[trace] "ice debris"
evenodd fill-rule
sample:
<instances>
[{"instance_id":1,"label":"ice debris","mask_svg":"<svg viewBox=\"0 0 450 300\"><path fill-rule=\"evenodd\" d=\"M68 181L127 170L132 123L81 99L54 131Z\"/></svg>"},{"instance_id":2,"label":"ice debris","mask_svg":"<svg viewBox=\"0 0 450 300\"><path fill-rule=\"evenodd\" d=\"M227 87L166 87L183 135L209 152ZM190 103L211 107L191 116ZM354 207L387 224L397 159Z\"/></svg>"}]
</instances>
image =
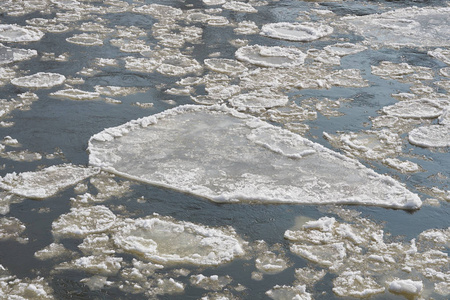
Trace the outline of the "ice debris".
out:
<instances>
[{"instance_id":1,"label":"ice debris","mask_svg":"<svg viewBox=\"0 0 450 300\"><path fill-rule=\"evenodd\" d=\"M69 164L60 165L52 166L36 172L25 172L17 174L15 172L7 174L2 178L0 178L0 188L8 191L11 193L28 198L44 199L52 196L62 190L83 180L88 177L93 175L99 172L99 169L90 167L80 167Z\"/></svg>"},{"instance_id":2,"label":"ice debris","mask_svg":"<svg viewBox=\"0 0 450 300\"><path fill-rule=\"evenodd\" d=\"M4 267L0 264L0 298L5 299L29 299L50 300L54 299L53 294L53 290L45 280L44 278L40 277L33 279L27 279L29 278L21 279L17 278L15 275L11 275L9 271Z\"/></svg>"},{"instance_id":3,"label":"ice debris","mask_svg":"<svg viewBox=\"0 0 450 300\"><path fill-rule=\"evenodd\" d=\"M66 76L56 73L40 72L35 74L27 76L15 78L11 80L12 84L20 87L31 88L50 88L55 86L60 85L66 80Z\"/></svg>"},{"instance_id":4,"label":"ice debris","mask_svg":"<svg viewBox=\"0 0 450 300\"><path fill-rule=\"evenodd\" d=\"M302 23L296 23L281 22L277 23L271 23L263 25L261 29L260 34L264 36L281 39L292 41L307 42L319 39L325 36L327 36L333 33L333 28L327 25L318 23L310 23L306 22Z\"/></svg>"},{"instance_id":5,"label":"ice debris","mask_svg":"<svg viewBox=\"0 0 450 300\"><path fill-rule=\"evenodd\" d=\"M137 180L195 194L219 202L248 201L262 203L349 203L409 209L417 209L421 204L419 197L408 190L392 178L378 174L354 160L345 157L288 131L223 106L196 106L188 105L175 108L162 113L130 122L115 128L109 128L91 137L89 142L90 164L101 167L105 170ZM120 146L124 143L136 145L132 148Z\"/></svg>"},{"instance_id":6,"label":"ice debris","mask_svg":"<svg viewBox=\"0 0 450 300\"><path fill-rule=\"evenodd\" d=\"M238 49L235 54L236 58L242 61L250 63L258 66L267 67L294 67L303 64L306 56L301 50L291 47L285 47L275 46L271 47L259 45L255 45L251 46L245 46Z\"/></svg>"},{"instance_id":7,"label":"ice debris","mask_svg":"<svg viewBox=\"0 0 450 300\"><path fill-rule=\"evenodd\" d=\"M21 234L25 231L26 227L20 220L14 217L1 217L0 220L0 241L7 240L15 240L22 243L26 243L29 239L21 237Z\"/></svg>"}]
</instances>

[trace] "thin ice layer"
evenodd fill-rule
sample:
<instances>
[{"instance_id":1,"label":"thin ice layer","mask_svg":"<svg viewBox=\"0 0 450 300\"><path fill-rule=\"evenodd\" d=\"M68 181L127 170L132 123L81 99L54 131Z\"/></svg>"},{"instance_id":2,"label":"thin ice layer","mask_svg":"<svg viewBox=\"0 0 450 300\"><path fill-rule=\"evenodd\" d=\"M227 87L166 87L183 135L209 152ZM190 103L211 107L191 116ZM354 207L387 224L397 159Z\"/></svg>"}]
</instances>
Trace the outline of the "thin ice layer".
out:
<instances>
[{"instance_id":1,"label":"thin ice layer","mask_svg":"<svg viewBox=\"0 0 450 300\"><path fill-rule=\"evenodd\" d=\"M417 209L422 204L418 197L392 178L378 174L356 161L345 157L288 131L271 125L256 118L239 113L224 106L194 106L188 105L175 108L156 115L132 121L118 127L107 129L93 136L89 142L90 164L102 167L108 171L141 181L167 187L201 196L217 202L249 201L263 203L312 203L316 204L337 203L346 203L370 205L408 209Z\"/></svg>"},{"instance_id":2,"label":"thin ice layer","mask_svg":"<svg viewBox=\"0 0 450 300\"><path fill-rule=\"evenodd\" d=\"M59 191L77 183L82 180L99 172L99 170L94 168L87 168L66 164L62 165L52 166L42 170L34 172L25 172L17 174L15 172L7 174L2 178L0 178L0 188L4 189L12 193L23 197L41 199L53 196Z\"/></svg>"}]
</instances>

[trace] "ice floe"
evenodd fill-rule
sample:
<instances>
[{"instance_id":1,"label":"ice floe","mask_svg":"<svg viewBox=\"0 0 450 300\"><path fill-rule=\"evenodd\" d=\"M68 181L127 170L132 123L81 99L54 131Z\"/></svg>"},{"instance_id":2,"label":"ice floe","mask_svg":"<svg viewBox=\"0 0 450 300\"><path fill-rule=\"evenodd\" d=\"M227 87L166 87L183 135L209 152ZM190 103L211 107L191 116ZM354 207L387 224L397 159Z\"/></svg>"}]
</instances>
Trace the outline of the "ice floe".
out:
<instances>
[{"instance_id":1,"label":"ice floe","mask_svg":"<svg viewBox=\"0 0 450 300\"><path fill-rule=\"evenodd\" d=\"M444 107L442 104L447 104L447 101L441 104L440 102L427 99L419 99L421 100L402 101L390 106L385 106L382 110L386 115L404 118L412 118L416 119L431 118L436 118L442 115Z\"/></svg>"},{"instance_id":2,"label":"ice floe","mask_svg":"<svg viewBox=\"0 0 450 300\"><path fill-rule=\"evenodd\" d=\"M325 50L331 54L340 56L344 56L358 53L363 51L367 49L368 48L364 46L359 44L347 43L336 43L338 44L331 45L324 47L324 51Z\"/></svg>"},{"instance_id":3,"label":"ice floe","mask_svg":"<svg viewBox=\"0 0 450 300\"><path fill-rule=\"evenodd\" d=\"M26 243L28 240L28 238L24 238L20 235L25 231L26 227L20 220L14 217L0 217L0 241L9 240L15 240L22 243Z\"/></svg>"},{"instance_id":4,"label":"ice floe","mask_svg":"<svg viewBox=\"0 0 450 300\"><path fill-rule=\"evenodd\" d=\"M64 75L56 73L42 72L38 72L38 73L31 75L12 79L11 82L13 84L20 87L31 88L50 88L59 85L63 84L66 79Z\"/></svg>"},{"instance_id":5,"label":"ice floe","mask_svg":"<svg viewBox=\"0 0 450 300\"><path fill-rule=\"evenodd\" d=\"M269 89L260 89L245 93L241 93L231 98L229 102L232 106L239 110L253 109L264 108L270 108L279 106L283 106L289 102L288 96L281 93L273 91Z\"/></svg>"},{"instance_id":6,"label":"ice floe","mask_svg":"<svg viewBox=\"0 0 450 300\"><path fill-rule=\"evenodd\" d=\"M397 47L401 46L418 47L442 47L449 46L450 42L446 35L450 29L450 8L446 7L420 7L413 7L403 8L379 14L375 14L360 16L343 17L343 20L348 23L354 31L366 37L369 43L375 46L380 46L387 45Z\"/></svg>"},{"instance_id":7,"label":"ice floe","mask_svg":"<svg viewBox=\"0 0 450 300\"><path fill-rule=\"evenodd\" d=\"M418 146L427 147L450 147L450 125L429 125L427 126L418 127L410 132L408 138L410 143Z\"/></svg>"},{"instance_id":8,"label":"ice floe","mask_svg":"<svg viewBox=\"0 0 450 300\"><path fill-rule=\"evenodd\" d=\"M230 228L226 228L220 229L197 225L189 222L176 221L170 218L164 218L157 216L150 216L150 217L135 219L125 219L120 230L113 237L114 243L125 252L136 255L150 261L162 264L176 264L183 263L207 266L217 265L229 262L235 258L241 256L245 253L243 241L238 238L235 232Z\"/></svg>"},{"instance_id":9,"label":"ice floe","mask_svg":"<svg viewBox=\"0 0 450 300\"><path fill-rule=\"evenodd\" d=\"M423 284L422 281L414 281L410 279L402 280L398 279L393 281L389 284L389 291L394 292L392 293L411 295L418 295L422 292L423 288Z\"/></svg>"},{"instance_id":10,"label":"ice floe","mask_svg":"<svg viewBox=\"0 0 450 300\"><path fill-rule=\"evenodd\" d=\"M361 272L355 271L356 272L349 271L342 274L333 281L334 286L332 291L339 296L344 297L348 296L360 298L364 298L372 296L376 294L382 293L386 290L384 287L378 284L370 277L365 277L361 276Z\"/></svg>"},{"instance_id":11,"label":"ice floe","mask_svg":"<svg viewBox=\"0 0 450 300\"><path fill-rule=\"evenodd\" d=\"M101 35L97 34L92 34L82 33L84 34L79 34L73 35L73 36L66 39L67 42L84 46L99 46L103 45L103 40Z\"/></svg>"},{"instance_id":12,"label":"ice floe","mask_svg":"<svg viewBox=\"0 0 450 300\"><path fill-rule=\"evenodd\" d=\"M267 67L294 67L303 64L306 56L303 52L298 49L294 48L274 46L275 47L270 47L258 45L251 46L242 47L237 50L235 54L236 58L242 61L250 63L258 66Z\"/></svg>"},{"instance_id":13,"label":"ice floe","mask_svg":"<svg viewBox=\"0 0 450 300\"><path fill-rule=\"evenodd\" d=\"M296 300L311 300L313 299L311 295L311 294L306 291L306 287L304 285L290 286L282 285L284 286L277 285L270 290L266 292L266 295L275 300L295 299Z\"/></svg>"},{"instance_id":14,"label":"ice floe","mask_svg":"<svg viewBox=\"0 0 450 300\"><path fill-rule=\"evenodd\" d=\"M16 24L0 24L0 42L33 42L38 41L44 36L43 32L31 26L20 26Z\"/></svg>"},{"instance_id":15,"label":"ice floe","mask_svg":"<svg viewBox=\"0 0 450 300\"><path fill-rule=\"evenodd\" d=\"M448 65L450 65L450 50L446 49L438 48L430 51L428 51L428 55L429 55L439 60L440 60Z\"/></svg>"},{"instance_id":16,"label":"ice floe","mask_svg":"<svg viewBox=\"0 0 450 300\"><path fill-rule=\"evenodd\" d=\"M307 42L311 41L316 40L329 35L333 33L333 28L325 24L304 22L305 23L295 23L282 22L278 23L271 23L263 25L261 29L260 34L264 36L286 40L292 41Z\"/></svg>"},{"instance_id":17,"label":"ice floe","mask_svg":"<svg viewBox=\"0 0 450 300\"><path fill-rule=\"evenodd\" d=\"M205 59L204 64L205 62L206 68L207 67L212 70L220 73L224 73L230 75L241 73L248 70L247 69L242 63L241 63L235 60L230 59L216 58L213 58L209 59Z\"/></svg>"},{"instance_id":18,"label":"ice floe","mask_svg":"<svg viewBox=\"0 0 450 300\"><path fill-rule=\"evenodd\" d=\"M59 90L50 94L50 96L52 96L58 98L76 100L82 101L85 100L94 100L99 98L100 97L100 93L96 92L91 92L73 88L66 88L68 89Z\"/></svg>"},{"instance_id":19,"label":"ice floe","mask_svg":"<svg viewBox=\"0 0 450 300\"><path fill-rule=\"evenodd\" d=\"M26 60L30 59L33 57L37 56L37 50L27 49L11 48L0 44L0 65L3 65Z\"/></svg>"},{"instance_id":20,"label":"ice floe","mask_svg":"<svg viewBox=\"0 0 450 300\"><path fill-rule=\"evenodd\" d=\"M6 268L0 265L0 297L4 299L32 299L49 300L54 299L53 290L43 277L38 277L34 279L20 279L16 276L11 274Z\"/></svg>"},{"instance_id":21,"label":"ice floe","mask_svg":"<svg viewBox=\"0 0 450 300\"><path fill-rule=\"evenodd\" d=\"M392 178L378 174L364 167L356 161L347 158L290 132L271 125L256 118L236 112L223 106L194 106L188 105L169 110L162 113L130 122L115 128L110 128L91 137L89 142L90 164L130 178L195 194L219 202L249 201L263 203L350 203L412 209L420 208L421 202L418 196L410 192ZM136 145L134 147L122 147L123 143Z\"/></svg>"},{"instance_id":22,"label":"ice floe","mask_svg":"<svg viewBox=\"0 0 450 300\"><path fill-rule=\"evenodd\" d=\"M62 190L83 180L88 177L100 172L98 169L89 167L80 167L68 164L64 165L60 165L52 166L36 172L10 173L1 178L0 179L0 188L8 191L11 193L28 198L34 198L41 199L50 197Z\"/></svg>"},{"instance_id":23,"label":"ice floe","mask_svg":"<svg viewBox=\"0 0 450 300\"><path fill-rule=\"evenodd\" d=\"M232 282L232 278L229 276L219 276L217 275L205 276L202 274L198 274L196 275L192 275L190 278L191 285L207 290L214 290L218 291L223 289L226 286Z\"/></svg>"},{"instance_id":24,"label":"ice floe","mask_svg":"<svg viewBox=\"0 0 450 300\"><path fill-rule=\"evenodd\" d=\"M250 3L238 1L230 1L225 3L221 6L225 9L227 9L240 12L251 13L256 13L257 11Z\"/></svg>"}]
</instances>

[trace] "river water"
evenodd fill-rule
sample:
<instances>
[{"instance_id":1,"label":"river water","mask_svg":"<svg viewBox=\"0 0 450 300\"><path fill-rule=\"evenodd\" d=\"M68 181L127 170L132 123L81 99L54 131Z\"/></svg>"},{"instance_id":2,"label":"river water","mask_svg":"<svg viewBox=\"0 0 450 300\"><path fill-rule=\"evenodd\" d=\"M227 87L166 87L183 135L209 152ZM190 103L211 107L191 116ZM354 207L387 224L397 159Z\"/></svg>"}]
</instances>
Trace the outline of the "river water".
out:
<instances>
[{"instance_id":1,"label":"river water","mask_svg":"<svg viewBox=\"0 0 450 300\"><path fill-rule=\"evenodd\" d=\"M367 297L374 299L447 299L450 295L449 244L450 158L450 8L447 1L229 1L223 0L160 1L138 0L0 0L0 188L0 299L28 299L333 299Z\"/></svg>"}]
</instances>

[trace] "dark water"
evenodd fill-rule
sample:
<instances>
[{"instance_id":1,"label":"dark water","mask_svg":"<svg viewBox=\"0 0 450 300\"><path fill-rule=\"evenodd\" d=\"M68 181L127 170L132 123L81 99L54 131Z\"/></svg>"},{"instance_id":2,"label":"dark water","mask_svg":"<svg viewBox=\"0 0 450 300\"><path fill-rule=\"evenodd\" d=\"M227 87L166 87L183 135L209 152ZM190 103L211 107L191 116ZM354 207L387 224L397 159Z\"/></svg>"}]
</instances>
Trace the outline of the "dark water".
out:
<instances>
[{"instance_id":1,"label":"dark water","mask_svg":"<svg viewBox=\"0 0 450 300\"><path fill-rule=\"evenodd\" d=\"M10 47L38 50L38 57L6 66L16 68L18 73L54 72L70 77L81 77L86 81L75 88L92 92L95 85L149 88L147 91L126 96L111 97L123 102L117 106L98 100L77 101L50 97L50 93L60 90L61 86L48 89L31 89L39 98L26 110L16 109L1 120L14 122L13 127L0 127L0 137L11 136L20 142L21 148L46 155L58 150L64 155L56 158L27 162L0 158L1 176L14 172L35 171L43 167L65 163L87 166L89 154L86 150L91 136L107 128L172 108L165 100L175 100L175 106L194 103L190 97L165 94L164 90L173 86L181 77L164 76L156 72L144 73L126 69L122 59L128 56L141 57L139 53L125 53L110 44L113 34L106 35L103 46L83 46L66 42L66 38L80 33L79 24L101 17L104 25L113 28L120 26L137 26L148 33L140 39L153 48L159 43L151 34L153 25L158 22L156 18L127 11L122 13L92 14L84 20L71 23L69 31L62 33L47 33L40 41L28 43L3 43ZM276 285L293 285L295 269L314 265L304 259L289 252L289 243L283 236L285 231L295 225L295 219L300 216L315 219L331 215L327 207L308 205L217 204L205 199L163 188L133 182L130 191L123 197L114 197L103 204L113 209L123 205L133 218L146 216L156 213L176 219L211 226L232 226L245 241L263 240L269 245L280 244L291 266L276 275L265 274L262 281L251 280L251 273L256 271L254 258L234 260L230 263L212 268L178 265L165 268L159 273L170 275L173 269L187 268L195 274L232 276L234 287L238 282L248 288L242 292L230 291L238 299L270 299L264 293ZM344 57L337 69L357 68L370 86L362 88L343 88L292 90L285 92L299 104L311 97L332 99L347 98L353 99L339 108L344 116L327 118L319 113L317 119L304 122L311 127L305 137L336 151L321 133L354 132L370 129L370 118L379 116L381 108L398 102L390 94L409 91L411 84L381 78L371 74L371 67L385 61L428 67L436 71L447 65L429 56L426 49L380 47ZM92 275L77 271L52 272L60 259L41 261L34 258L34 253L53 242L51 230L52 222L71 208L70 198L77 195L70 187L50 198L40 201L28 199L10 206L10 212L3 217L15 217L27 226L22 235L28 237L28 243L22 244L14 240L0 240L0 264L21 279L43 276L52 288L55 299L149 299L147 295L126 293L114 286L92 291L79 280ZM232 22L253 21L259 26L273 22L296 22L298 16L313 9L327 9L335 13L333 18L349 15L368 15L411 6L446 6L446 1L282 1L257 6L258 13L243 13L225 9L216 15L224 16ZM248 39L248 45L259 44L269 46L293 46L305 51L312 48L320 48L343 40L354 43L361 42L365 38L339 29L331 35L311 42L292 42L264 37L257 34L236 36L232 26L216 27L201 23L196 25L203 29L201 42L192 44L188 43L180 50L192 53L191 57L201 62L215 52L220 52L220 58L234 58L235 47L230 45L229 40L239 38ZM360 213L364 217L384 226L384 231L405 242L417 237L423 231L434 228L445 229L450 225L449 202L439 200L440 206L425 205L418 211L406 211L367 206L344 206ZM408 159L422 166L423 172L403 174L378 162L360 159L362 163L378 172L396 178L424 200L431 197L417 187L449 189L450 161L448 149L430 149L411 146L407 140L407 135L403 134L403 153L409 154ZM70 11L53 4L48 5L49 13L35 10L20 16L11 15L11 1L0 1L0 23L26 25L26 21L35 18L51 19L61 12ZM332 290L335 274L329 273L313 287L307 289L314 299L341 299ZM156 299L199 299L209 292L191 285L188 276L176 279L186 284L185 291L179 295L158 295ZM217 8L221 6L208 6L199 1L128 1L127 3L137 5L156 3L177 7L183 10ZM95 58L117 58L119 67L101 67L99 73L90 77L76 74L85 67L93 67ZM0 98L11 99L30 89L18 87L6 82L0 89ZM59 54L69 53L69 59L65 62L40 60L44 52ZM64 247L78 252L79 240L63 240ZM405 299L401 296L386 292L371 298L376 299ZM79 1L97 7L108 7L107 1ZM143 108L131 104L137 103L154 103L152 108ZM131 262L133 256L120 253L126 262ZM109 281L120 281L119 275L107 277ZM197 86L196 93L204 93L204 87ZM447 297L433 293L434 300ZM143 203L136 203L139 196L147 200ZM311 14L312 21L321 17ZM95 193L95 188L90 186L88 191ZM179 21L180 26L187 26L184 21ZM437 74L434 80L444 80ZM205 69L204 74L212 72Z\"/></svg>"}]
</instances>

